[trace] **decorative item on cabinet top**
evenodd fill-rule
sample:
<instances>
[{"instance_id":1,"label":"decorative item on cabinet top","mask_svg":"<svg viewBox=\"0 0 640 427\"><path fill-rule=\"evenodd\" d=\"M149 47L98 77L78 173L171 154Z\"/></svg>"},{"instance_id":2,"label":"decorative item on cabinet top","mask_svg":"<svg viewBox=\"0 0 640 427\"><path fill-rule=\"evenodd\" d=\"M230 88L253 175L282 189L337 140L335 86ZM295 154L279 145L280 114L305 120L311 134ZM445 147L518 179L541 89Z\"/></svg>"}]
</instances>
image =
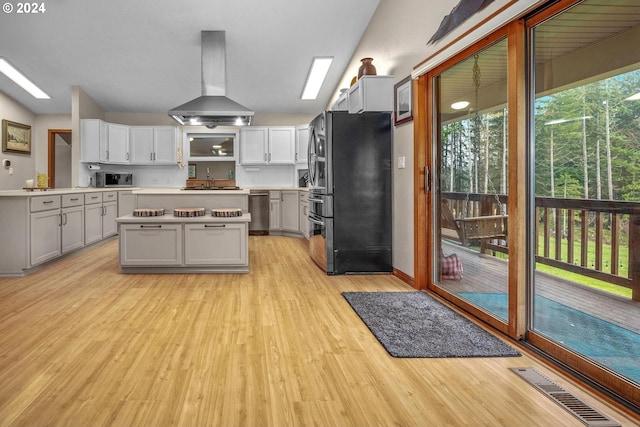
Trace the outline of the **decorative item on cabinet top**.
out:
<instances>
[{"instance_id":1,"label":"decorative item on cabinet top","mask_svg":"<svg viewBox=\"0 0 640 427\"><path fill-rule=\"evenodd\" d=\"M372 63L373 59L368 57L366 58L361 59L361 64L358 71L358 79L362 77L364 75L377 75L377 72L375 67Z\"/></svg>"}]
</instances>

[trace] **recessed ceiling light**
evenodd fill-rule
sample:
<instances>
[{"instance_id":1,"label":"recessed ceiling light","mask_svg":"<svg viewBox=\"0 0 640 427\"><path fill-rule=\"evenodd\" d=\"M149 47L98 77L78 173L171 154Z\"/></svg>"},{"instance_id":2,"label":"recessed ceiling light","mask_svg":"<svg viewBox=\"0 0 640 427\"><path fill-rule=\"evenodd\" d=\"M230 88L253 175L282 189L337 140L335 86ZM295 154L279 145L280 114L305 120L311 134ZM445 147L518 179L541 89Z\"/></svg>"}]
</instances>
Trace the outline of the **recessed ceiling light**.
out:
<instances>
[{"instance_id":1,"label":"recessed ceiling light","mask_svg":"<svg viewBox=\"0 0 640 427\"><path fill-rule=\"evenodd\" d=\"M320 89L325 79L334 57L314 57L304 88L301 99L306 100L311 100L316 99Z\"/></svg>"},{"instance_id":2,"label":"recessed ceiling light","mask_svg":"<svg viewBox=\"0 0 640 427\"><path fill-rule=\"evenodd\" d=\"M50 96L38 87L32 82L23 74L14 67L7 59L0 57L0 71L17 84L33 96L38 99L50 99Z\"/></svg>"},{"instance_id":3,"label":"recessed ceiling light","mask_svg":"<svg viewBox=\"0 0 640 427\"><path fill-rule=\"evenodd\" d=\"M460 110L465 108L469 106L470 103L467 101L460 101L452 104L451 103L451 108L455 110Z\"/></svg>"}]
</instances>

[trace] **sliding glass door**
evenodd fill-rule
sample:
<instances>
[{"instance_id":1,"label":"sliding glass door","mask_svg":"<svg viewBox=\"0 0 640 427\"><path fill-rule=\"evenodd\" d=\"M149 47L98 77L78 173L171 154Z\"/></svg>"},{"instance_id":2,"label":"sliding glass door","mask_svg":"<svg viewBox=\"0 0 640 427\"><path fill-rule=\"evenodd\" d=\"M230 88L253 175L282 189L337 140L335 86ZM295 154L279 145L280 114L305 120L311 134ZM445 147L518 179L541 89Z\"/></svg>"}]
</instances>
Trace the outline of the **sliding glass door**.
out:
<instances>
[{"instance_id":1,"label":"sliding glass door","mask_svg":"<svg viewBox=\"0 0 640 427\"><path fill-rule=\"evenodd\" d=\"M437 94L437 171L438 187L434 204L439 212L439 238L436 247L435 281L441 289L458 297L504 322L508 320L508 268L509 258L507 252L508 155L507 142L507 38L500 40L453 65L437 76L434 81Z\"/></svg>"},{"instance_id":2,"label":"sliding glass door","mask_svg":"<svg viewBox=\"0 0 640 427\"><path fill-rule=\"evenodd\" d=\"M595 376L599 368L640 386L640 206L640 52L636 47L640 38L640 3L625 1L587 1L530 27L532 91L531 141L534 158L531 177L534 194L531 201L533 283L530 301L531 313L531 341L566 360L574 360L580 370Z\"/></svg>"}]
</instances>

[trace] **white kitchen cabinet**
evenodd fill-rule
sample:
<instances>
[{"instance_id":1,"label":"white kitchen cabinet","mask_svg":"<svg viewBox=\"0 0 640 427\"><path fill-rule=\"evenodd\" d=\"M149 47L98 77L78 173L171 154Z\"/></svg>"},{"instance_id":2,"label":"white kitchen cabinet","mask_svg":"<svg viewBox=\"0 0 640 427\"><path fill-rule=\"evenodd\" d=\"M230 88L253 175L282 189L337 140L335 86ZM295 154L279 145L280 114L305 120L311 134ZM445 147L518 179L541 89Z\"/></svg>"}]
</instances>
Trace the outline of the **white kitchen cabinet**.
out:
<instances>
[{"instance_id":1,"label":"white kitchen cabinet","mask_svg":"<svg viewBox=\"0 0 640 427\"><path fill-rule=\"evenodd\" d=\"M55 258L61 255L61 229L60 225L61 217L60 209L44 211L30 214L30 225L31 229L30 240L31 251L30 256L31 265L34 266Z\"/></svg>"},{"instance_id":2,"label":"white kitchen cabinet","mask_svg":"<svg viewBox=\"0 0 640 427\"><path fill-rule=\"evenodd\" d=\"M295 233L299 233L299 195L297 190L283 190L281 193L281 221L280 225L282 231L286 231Z\"/></svg>"},{"instance_id":3,"label":"white kitchen cabinet","mask_svg":"<svg viewBox=\"0 0 640 427\"><path fill-rule=\"evenodd\" d=\"M61 255L61 199L59 195L56 196L43 196L30 198L30 264L33 266L40 264Z\"/></svg>"},{"instance_id":4,"label":"white kitchen cabinet","mask_svg":"<svg viewBox=\"0 0 640 427\"><path fill-rule=\"evenodd\" d=\"M281 231L281 206L280 191L270 191L269 210L269 231Z\"/></svg>"},{"instance_id":5,"label":"white kitchen cabinet","mask_svg":"<svg viewBox=\"0 0 640 427\"><path fill-rule=\"evenodd\" d=\"M102 239L102 218L103 214L102 203L98 203L92 204L85 205L85 245L87 245L98 241Z\"/></svg>"},{"instance_id":6,"label":"white kitchen cabinet","mask_svg":"<svg viewBox=\"0 0 640 427\"><path fill-rule=\"evenodd\" d=\"M130 163L143 165L148 164L176 164L176 151L178 135L176 127L167 126L163 127L135 126L129 127L129 143L131 155Z\"/></svg>"},{"instance_id":7,"label":"white kitchen cabinet","mask_svg":"<svg viewBox=\"0 0 640 427\"><path fill-rule=\"evenodd\" d=\"M308 195L308 191L299 191L299 230L302 235L308 240L310 236L310 229L308 217L309 206Z\"/></svg>"},{"instance_id":8,"label":"white kitchen cabinet","mask_svg":"<svg viewBox=\"0 0 640 427\"><path fill-rule=\"evenodd\" d=\"M111 191L99 193L85 193L85 244L89 244L103 239L110 236L117 234L117 228L116 219L118 215L117 191Z\"/></svg>"},{"instance_id":9,"label":"white kitchen cabinet","mask_svg":"<svg viewBox=\"0 0 640 427\"><path fill-rule=\"evenodd\" d=\"M184 229L184 264L198 266L214 265L218 266L235 265L246 265L248 261L247 234L247 223L225 223L223 224L185 224Z\"/></svg>"},{"instance_id":10,"label":"white kitchen cabinet","mask_svg":"<svg viewBox=\"0 0 640 427\"><path fill-rule=\"evenodd\" d=\"M332 106L331 110L334 111L347 111L349 110L349 106L348 99L349 91L348 89L344 89L336 101Z\"/></svg>"},{"instance_id":11,"label":"white kitchen cabinet","mask_svg":"<svg viewBox=\"0 0 640 427\"><path fill-rule=\"evenodd\" d=\"M153 127L137 126L133 126L129 128L129 138L131 158L131 164L153 164L154 142L154 132Z\"/></svg>"},{"instance_id":12,"label":"white kitchen cabinet","mask_svg":"<svg viewBox=\"0 0 640 427\"><path fill-rule=\"evenodd\" d=\"M84 247L84 200L82 194L66 194L62 195L61 226L61 250L62 254Z\"/></svg>"},{"instance_id":13,"label":"white kitchen cabinet","mask_svg":"<svg viewBox=\"0 0 640 427\"><path fill-rule=\"evenodd\" d=\"M298 190L271 190L269 193L270 216L269 227L270 232L288 232L297 234L300 232L299 227L299 194Z\"/></svg>"},{"instance_id":14,"label":"white kitchen cabinet","mask_svg":"<svg viewBox=\"0 0 640 427\"><path fill-rule=\"evenodd\" d=\"M269 136L268 147L269 145L268 158L268 164L295 164L295 127L270 127L268 130Z\"/></svg>"},{"instance_id":15,"label":"white kitchen cabinet","mask_svg":"<svg viewBox=\"0 0 640 427\"><path fill-rule=\"evenodd\" d=\"M182 252L182 224L153 224L120 224L120 265L125 266L177 266L182 264L183 257Z\"/></svg>"},{"instance_id":16,"label":"white kitchen cabinet","mask_svg":"<svg viewBox=\"0 0 640 427\"><path fill-rule=\"evenodd\" d=\"M240 162L244 165L263 165L267 164L280 165L295 164L295 127L254 127L244 128L241 130L240 151Z\"/></svg>"},{"instance_id":17,"label":"white kitchen cabinet","mask_svg":"<svg viewBox=\"0 0 640 427\"><path fill-rule=\"evenodd\" d=\"M241 129L240 150L240 162L243 164L267 164L268 136L268 128L264 127L250 127Z\"/></svg>"},{"instance_id":18,"label":"white kitchen cabinet","mask_svg":"<svg viewBox=\"0 0 640 427\"><path fill-rule=\"evenodd\" d=\"M130 163L129 129L129 126L117 124L107 123L108 131L107 137L108 139L108 150L107 159L108 163Z\"/></svg>"},{"instance_id":19,"label":"white kitchen cabinet","mask_svg":"<svg viewBox=\"0 0 640 427\"><path fill-rule=\"evenodd\" d=\"M118 211L117 202L107 202L103 203L102 218L102 239L117 234L117 228L116 219L118 215Z\"/></svg>"},{"instance_id":20,"label":"white kitchen cabinet","mask_svg":"<svg viewBox=\"0 0 640 427\"><path fill-rule=\"evenodd\" d=\"M349 88L348 101L348 111L353 114L367 111L378 112L390 112L394 110L393 79L391 76L362 76L354 85Z\"/></svg>"},{"instance_id":21,"label":"white kitchen cabinet","mask_svg":"<svg viewBox=\"0 0 640 427\"><path fill-rule=\"evenodd\" d=\"M106 162L107 160L108 140L108 126L104 121L97 119L83 119L81 122L80 134L81 144L81 162L91 163Z\"/></svg>"},{"instance_id":22,"label":"white kitchen cabinet","mask_svg":"<svg viewBox=\"0 0 640 427\"><path fill-rule=\"evenodd\" d=\"M301 126L297 126L295 130L296 134L295 137L296 147L296 151L295 156L296 164L301 164L308 165L308 156L309 134L309 125L303 125Z\"/></svg>"}]
</instances>

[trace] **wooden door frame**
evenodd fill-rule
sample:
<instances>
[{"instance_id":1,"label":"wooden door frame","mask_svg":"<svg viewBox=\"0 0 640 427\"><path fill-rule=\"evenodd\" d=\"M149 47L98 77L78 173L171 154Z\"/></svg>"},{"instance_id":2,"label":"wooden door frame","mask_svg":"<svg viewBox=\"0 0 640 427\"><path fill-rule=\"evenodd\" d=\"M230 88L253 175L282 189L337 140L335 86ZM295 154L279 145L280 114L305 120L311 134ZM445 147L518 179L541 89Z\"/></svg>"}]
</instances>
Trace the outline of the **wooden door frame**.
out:
<instances>
[{"instance_id":1,"label":"wooden door frame","mask_svg":"<svg viewBox=\"0 0 640 427\"><path fill-rule=\"evenodd\" d=\"M48 182L47 186L50 188L55 188L55 136L58 134L71 134L73 130L69 129L49 129L48 132Z\"/></svg>"}]
</instances>

